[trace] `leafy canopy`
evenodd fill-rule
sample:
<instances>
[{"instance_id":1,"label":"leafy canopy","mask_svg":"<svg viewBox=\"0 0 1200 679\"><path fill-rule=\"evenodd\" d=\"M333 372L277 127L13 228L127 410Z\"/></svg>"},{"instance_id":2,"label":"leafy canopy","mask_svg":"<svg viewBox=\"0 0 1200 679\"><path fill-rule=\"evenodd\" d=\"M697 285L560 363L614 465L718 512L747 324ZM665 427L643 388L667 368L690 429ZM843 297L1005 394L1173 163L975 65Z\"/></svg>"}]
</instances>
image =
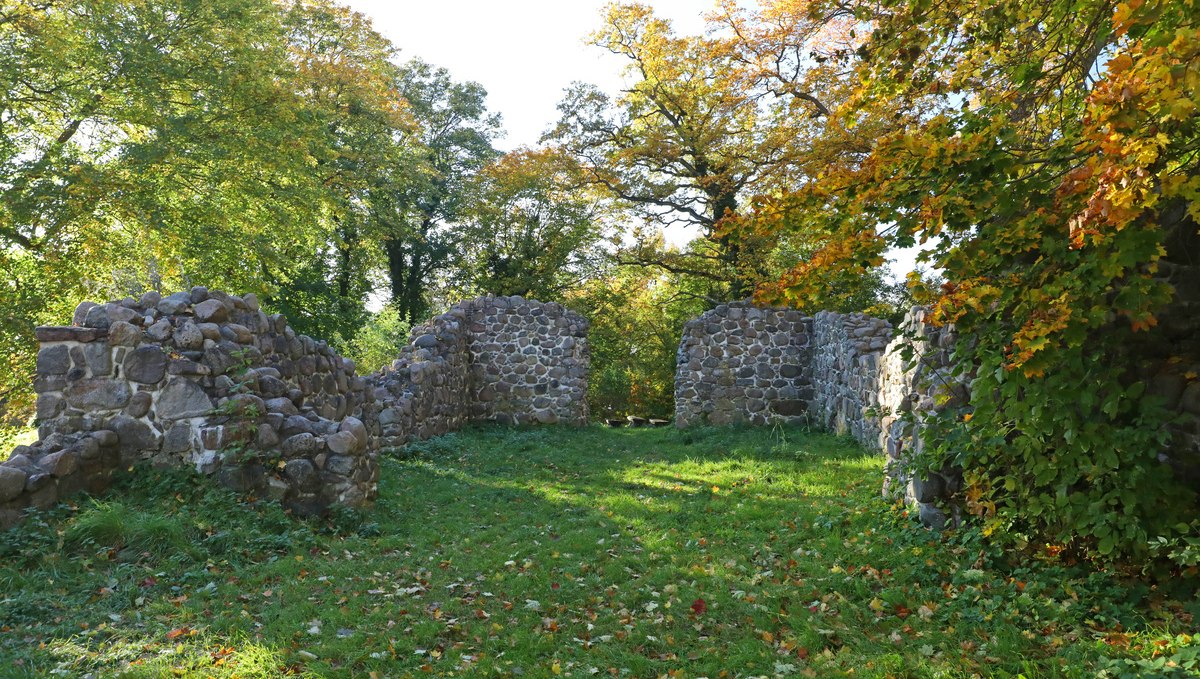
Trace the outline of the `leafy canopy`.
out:
<instances>
[{"instance_id":1,"label":"leafy canopy","mask_svg":"<svg viewBox=\"0 0 1200 679\"><path fill-rule=\"evenodd\" d=\"M1197 86L1200 82L1200 9L1195 2L1005 1L960 5L893 1L883 2L775 2L809 21L848 16L871 31L858 50L841 55L853 91L831 116L847 125L891 115L900 122L873 141L869 153L815 175L795 190L766 201L741 227L770 234L804 226L829 235L815 256L759 290L760 298L810 306L834 278L877 262L887 246L924 245L924 258L944 273L948 283L930 295L935 323L954 323L964 338L956 353L972 383L974 400L956 421L940 422L930 466L959 463L969 471L968 503L990 526L1106 554L1144 552L1150 536L1177 533L1193 498L1157 459L1167 442L1160 402L1144 393L1147 376L1200 358L1195 342L1172 345L1153 330L1159 321L1186 310L1190 287L1171 286L1162 274L1194 263L1200 175L1197 171Z\"/></svg>"}]
</instances>

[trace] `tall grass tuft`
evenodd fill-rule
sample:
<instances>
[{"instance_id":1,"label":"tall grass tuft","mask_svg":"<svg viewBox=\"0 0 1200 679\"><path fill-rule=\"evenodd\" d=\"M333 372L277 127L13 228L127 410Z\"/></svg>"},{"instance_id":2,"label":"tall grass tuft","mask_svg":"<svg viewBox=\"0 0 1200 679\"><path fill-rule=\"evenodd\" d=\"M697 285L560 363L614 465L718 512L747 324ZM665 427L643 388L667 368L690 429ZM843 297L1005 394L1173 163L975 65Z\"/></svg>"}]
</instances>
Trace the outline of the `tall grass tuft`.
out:
<instances>
[{"instance_id":1,"label":"tall grass tuft","mask_svg":"<svg viewBox=\"0 0 1200 679\"><path fill-rule=\"evenodd\" d=\"M93 505L78 516L64 533L64 546L75 549L100 548L130 551L137 554L147 553L152 556L162 556L172 552L189 551L188 531L179 518L132 509L119 502L107 502L95 501Z\"/></svg>"}]
</instances>

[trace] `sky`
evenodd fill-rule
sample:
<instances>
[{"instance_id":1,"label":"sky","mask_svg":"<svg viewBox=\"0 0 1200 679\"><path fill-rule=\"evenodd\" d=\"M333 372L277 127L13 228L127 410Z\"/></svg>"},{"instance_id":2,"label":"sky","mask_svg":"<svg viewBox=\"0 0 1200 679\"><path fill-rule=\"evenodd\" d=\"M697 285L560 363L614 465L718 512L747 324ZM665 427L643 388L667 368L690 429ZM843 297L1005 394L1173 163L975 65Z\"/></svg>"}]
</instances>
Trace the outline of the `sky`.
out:
<instances>
[{"instance_id":1,"label":"sky","mask_svg":"<svg viewBox=\"0 0 1200 679\"><path fill-rule=\"evenodd\" d=\"M623 59L584 43L587 35L600 27L605 0L341 0L346 5L372 19L375 29L401 49L400 60L416 57L447 69L455 80L479 82L487 90L489 109L501 113L508 136L497 144L505 151L523 145L535 145L540 137L558 118L557 106L565 88L574 81L593 83L610 92L620 88ZM649 4L681 33L700 33L705 26L701 15L713 7L712 0L650 0Z\"/></svg>"},{"instance_id":2,"label":"sky","mask_svg":"<svg viewBox=\"0 0 1200 679\"><path fill-rule=\"evenodd\" d=\"M415 57L447 69L455 80L479 82L487 91L488 110L501 113L507 136L496 144L503 150L538 144L539 137L558 120L557 107L565 88L575 81L592 83L613 94L621 87L625 60L586 43L587 35L601 27L603 8L609 0L340 0L344 4L372 19L374 28L399 48L401 62ZM714 0L644 0L680 34L697 34L704 31L703 14L715 6ZM912 266L916 250L889 252L893 274L902 277ZM667 241L679 244L697 236L696 230L677 226L666 229Z\"/></svg>"}]
</instances>

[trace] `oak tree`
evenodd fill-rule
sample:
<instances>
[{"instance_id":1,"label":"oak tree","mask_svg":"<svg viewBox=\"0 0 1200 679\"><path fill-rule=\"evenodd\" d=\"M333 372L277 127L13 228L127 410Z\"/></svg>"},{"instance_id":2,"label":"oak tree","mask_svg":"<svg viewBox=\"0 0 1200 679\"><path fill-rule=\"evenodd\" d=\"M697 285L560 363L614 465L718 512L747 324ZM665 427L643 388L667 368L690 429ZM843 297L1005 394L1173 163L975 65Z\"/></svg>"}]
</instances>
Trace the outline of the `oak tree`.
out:
<instances>
[{"instance_id":1,"label":"oak tree","mask_svg":"<svg viewBox=\"0 0 1200 679\"><path fill-rule=\"evenodd\" d=\"M1166 397L1147 389L1159 374L1193 380L1200 358L1193 328L1200 187L1197 110L1200 75L1200 7L1194 2L1058 0L1034 4L1006 0L975 4L904 2L811 2L809 12L849 12L872 31L856 53L858 76L854 92L833 116L851 119L882 110L896 111L905 124L880 136L859 163L837 167L773 201L751 220L752 228L767 233L816 224L830 236L819 253L761 292L764 298L804 305L819 297L824 281L877 259L887 245L925 244L928 261L943 271L947 283L931 294L934 323L954 323L964 339L956 351L975 396L967 407L940 420L923 467L960 463L968 470L967 507L982 517L988 533L1033 535L1101 556L1145 553L1150 537L1186 534L1195 496L1160 458L1167 443Z\"/></svg>"},{"instance_id":2,"label":"oak tree","mask_svg":"<svg viewBox=\"0 0 1200 679\"><path fill-rule=\"evenodd\" d=\"M744 297L765 274L761 262L771 244L719 231L720 222L740 214L750 196L786 186L798 171L794 161L805 146L804 123L796 124L797 100L780 98L766 88L749 87L727 37L678 36L645 5L610 5L603 28L591 37L593 43L628 60L626 89L614 99L593 86L575 85L561 104L562 119L549 137L560 142L578 157L590 180L659 225L682 224L697 229L704 241L688 255L662 253L647 247L647 241L628 253L628 261L706 278L714 284L714 296L723 299ZM825 105L811 101L803 103L804 118L816 120L825 113Z\"/></svg>"}]
</instances>

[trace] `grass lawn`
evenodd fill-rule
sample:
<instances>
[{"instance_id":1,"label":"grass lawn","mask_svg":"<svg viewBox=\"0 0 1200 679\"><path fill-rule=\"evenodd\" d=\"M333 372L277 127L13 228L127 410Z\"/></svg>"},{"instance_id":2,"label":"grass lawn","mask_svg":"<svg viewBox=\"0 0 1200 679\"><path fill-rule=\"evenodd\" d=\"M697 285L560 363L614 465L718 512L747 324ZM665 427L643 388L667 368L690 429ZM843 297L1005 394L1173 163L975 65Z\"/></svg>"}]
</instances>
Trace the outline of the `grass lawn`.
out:
<instances>
[{"instance_id":1,"label":"grass lawn","mask_svg":"<svg viewBox=\"0 0 1200 679\"><path fill-rule=\"evenodd\" d=\"M1174 582L1169 590L1043 559L1010 560L985 548L974 531L936 536L878 498L883 463L846 440L799 430L535 429L482 428L423 442L384 462L379 501L372 510L309 523L293 520L274 505L240 499L187 472L142 472L102 498L40 514L0 538L0 676L259 677L291 676L682 677L1196 676L1195 580Z\"/></svg>"}]
</instances>

